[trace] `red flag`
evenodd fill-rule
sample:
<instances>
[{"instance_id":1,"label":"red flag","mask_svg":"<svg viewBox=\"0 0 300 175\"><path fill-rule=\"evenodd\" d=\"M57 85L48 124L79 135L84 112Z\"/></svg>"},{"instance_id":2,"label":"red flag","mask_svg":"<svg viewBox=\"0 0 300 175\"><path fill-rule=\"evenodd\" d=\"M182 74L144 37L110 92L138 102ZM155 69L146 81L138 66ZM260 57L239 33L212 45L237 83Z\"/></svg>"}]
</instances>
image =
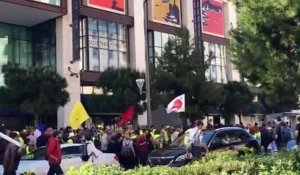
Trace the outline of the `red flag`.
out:
<instances>
[{"instance_id":1,"label":"red flag","mask_svg":"<svg viewBox=\"0 0 300 175\"><path fill-rule=\"evenodd\" d=\"M123 113L120 117L120 119L118 123L119 126L123 125L126 121L131 121L133 119L134 111L134 105L133 105L129 107L125 113Z\"/></svg>"}]
</instances>

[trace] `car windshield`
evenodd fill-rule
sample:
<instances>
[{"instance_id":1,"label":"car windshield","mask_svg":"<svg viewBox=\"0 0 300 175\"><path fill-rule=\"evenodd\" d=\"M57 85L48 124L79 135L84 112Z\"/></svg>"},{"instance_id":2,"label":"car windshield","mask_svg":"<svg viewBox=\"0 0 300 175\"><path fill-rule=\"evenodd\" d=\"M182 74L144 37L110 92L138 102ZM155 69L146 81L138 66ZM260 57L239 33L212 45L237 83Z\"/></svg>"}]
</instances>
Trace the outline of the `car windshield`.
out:
<instances>
[{"instance_id":1,"label":"car windshield","mask_svg":"<svg viewBox=\"0 0 300 175\"><path fill-rule=\"evenodd\" d=\"M31 153L26 155L22 156L21 160L45 160L45 156L44 158L45 153L45 149L47 148L43 147L40 147L42 148L39 148Z\"/></svg>"},{"instance_id":2,"label":"car windshield","mask_svg":"<svg viewBox=\"0 0 300 175\"><path fill-rule=\"evenodd\" d=\"M207 131L203 131L202 134L203 138L203 142L207 145L211 139L213 134L214 134L215 131L213 130L205 130ZM183 135L179 137L173 142L168 146L172 147L183 147L185 146L184 141L184 135Z\"/></svg>"}]
</instances>

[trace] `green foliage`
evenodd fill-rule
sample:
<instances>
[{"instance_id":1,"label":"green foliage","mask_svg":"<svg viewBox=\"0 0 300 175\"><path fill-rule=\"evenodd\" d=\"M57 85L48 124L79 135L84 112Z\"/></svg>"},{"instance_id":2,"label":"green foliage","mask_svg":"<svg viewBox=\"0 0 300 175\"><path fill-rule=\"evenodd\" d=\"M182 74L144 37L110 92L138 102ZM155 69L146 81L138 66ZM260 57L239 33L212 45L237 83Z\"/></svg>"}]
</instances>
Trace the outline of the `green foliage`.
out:
<instances>
[{"instance_id":1,"label":"green foliage","mask_svg":"<svg viewBox=\"0 0 300 175\"><path fill-rule=\"evenodd\" d=\"M145 77L143 73L134 70L130 68L111 69L111 68L101 73L99 80L97 82L97 86L103 88L104 96L95 95L95 96L90 98L96 106L100 107L106 112L123 112L130 106L136 103L145 98L144 95L140 95L138 87L136 83L136 79L144 78Z\"/></svg>"},{"instance_id":2,"label":"green foliage","mask_svg":"<svg viewBox=\"0 0 300 175\"><path fill-rule=\"evenodd\" d=\"M228 122L229 124L229 119L235 114L241 117L241 114L246 105L248 105L251 103L254 96L253 95L250 91L246 83L242 82L228 82L225 86L224 84L223 92L224 100L223 104L224 110L224 116L227 124Z\"/></svg>"},{"instance_id":3,"label":"green foliage","mask_svg":"<svg viewBox=\"0 0 300 175\"><path fill-rule=\"evenodd\" d=\"M300 173L300 165L299 161L300 155L300 149L296 149L291 151L283 151L279 153L266 155L264 154L252 154L246 153L245 155L241 155L237 152L233 151L218 152L214 152L210 153L205 157L199 160L192 163L192 164L177 168L173 167L166 167L166 166L150 168L151 167L141 167L137 169L133 170L125 171L119 168L115 167L102 166L100 167L94 167L90 164L86 164L81 167L82 168L76 169L72 167L67 173L67 175L136 175L181 175L185 174L194 175L272 175L276 174L285 175L296 175Z\"/></svg>"},{"instance_id":4,"label":"green foliage","mask_svg":"<svg viewBox=\"0 0 300 175\"><path fill-rule=\"evenodd\" d=\"M66 91L67 83L65 79L55 72L52 71L45 68L33 67L26 69L20 67L16 65L7 65L1 70L4 74L4 78L5 86L0 87L0 102L1 106L6 106L12 108L20 109L26 111L31 112L37 116L43 114L56 114L57 110L59 106L64 106L68 102L69 98L69 93Z\"/></svg>"},{"instance_id":5,"label":"green foliage","mask_svg":"<svg viewBox=\"0 0 300 175\"><path fill-rule=\"evenodd\" d=\"M212 57L205 61L201 56L197 49L194 48L194 44L190 42L190 36L187 29L182 29L177 31L175 38L169 40L164 49L162 56L158 58L158 61L151 79L152 81L152 94L164 94L165 100L161 100L167 104L172 98L185 93L186 97L186 111L184 114L186 117L193 118L201 116L210 110L215 109L218 104L220 96L218 91L214 83L206 80L205 73L209 66Z\"/></svg>"},{"instance_id":6,"label":"green foliage","mask_svg":"<svg viewBox=\"0 0 300 175\"><path fill-rule=\"evenodd\" d=\"M233 0L238 9L238 27L232 31L232 47L231 52L233 56L233 61L243 76L250 82L256 85L260 85L265 93L263 97L267 108L272 112L286 111L294 108L298 106L298 97L300 90L300 71L299 67L300 59L300 52L299 48L300 44L300 0L295 0Z\"/></svg>"}]
</instances>

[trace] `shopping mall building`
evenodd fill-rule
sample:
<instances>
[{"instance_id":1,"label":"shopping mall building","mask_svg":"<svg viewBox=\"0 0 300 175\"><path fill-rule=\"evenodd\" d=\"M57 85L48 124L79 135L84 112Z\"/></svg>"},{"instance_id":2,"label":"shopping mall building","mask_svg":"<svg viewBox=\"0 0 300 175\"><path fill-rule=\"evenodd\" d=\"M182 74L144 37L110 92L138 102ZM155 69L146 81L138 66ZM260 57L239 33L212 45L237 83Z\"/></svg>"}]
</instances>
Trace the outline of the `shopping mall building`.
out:
<instances>
[{"instance_id":1,"label":"shopping mall building","mask_svg":"<svg viewBox=\"0 0 300 175\"><path fill-rule=\"evenodd\" d=\"M95 83L103 71L109 67L130 67L141 71L145 70L147 59L150 64L155 64L155 59L160 56L168 39L174 35L176 29L182 27L188 28L192 37L202 38L204 47L204 53L206 57L211 50L215 56L207 73L207 77L212 81L219 83L224 83L235 80L239 82L240 78L238 71L234 69L227 51L230 43L229 30L236 25L236 15L234 6L225 0L116 0L0 0L0 67L8 63L15 63L25 66L43 66L54 70L67 79L68 85L67 89L70 94L70 101L63 107L58 109L57 118L58 127L67 125L69 113L75 102L90 94L101 94L101 90L95 87ZM3 76L0 70L0 85L4 85ZM148 58L146 59L146 47L148 51Z\"/></svg>"}]
</instances>

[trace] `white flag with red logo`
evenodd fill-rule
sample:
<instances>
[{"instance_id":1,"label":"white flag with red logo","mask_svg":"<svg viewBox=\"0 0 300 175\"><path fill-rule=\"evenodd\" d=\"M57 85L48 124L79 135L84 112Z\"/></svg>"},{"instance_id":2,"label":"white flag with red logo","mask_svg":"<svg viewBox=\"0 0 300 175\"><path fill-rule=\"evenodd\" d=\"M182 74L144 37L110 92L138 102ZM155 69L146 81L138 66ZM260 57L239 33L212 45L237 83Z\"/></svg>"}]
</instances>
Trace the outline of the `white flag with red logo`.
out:
<instances>
[{"instance_id":1,"label":"white flag with red logo","mask_svg":"<svg viewBox=\"0 0 300 175\"><path fill-rule=\"evenodd\" d=\"M176 113L185 112L185 94L183 94L179 96L172 100L168 105L166 109L166 111L168 114L174 112Z\"/></svg>"}]
</instances>

